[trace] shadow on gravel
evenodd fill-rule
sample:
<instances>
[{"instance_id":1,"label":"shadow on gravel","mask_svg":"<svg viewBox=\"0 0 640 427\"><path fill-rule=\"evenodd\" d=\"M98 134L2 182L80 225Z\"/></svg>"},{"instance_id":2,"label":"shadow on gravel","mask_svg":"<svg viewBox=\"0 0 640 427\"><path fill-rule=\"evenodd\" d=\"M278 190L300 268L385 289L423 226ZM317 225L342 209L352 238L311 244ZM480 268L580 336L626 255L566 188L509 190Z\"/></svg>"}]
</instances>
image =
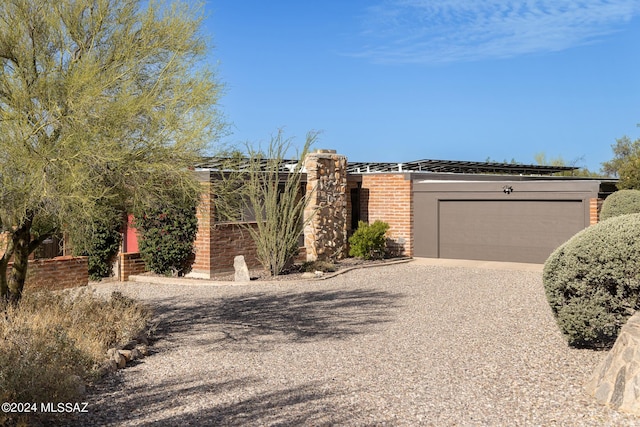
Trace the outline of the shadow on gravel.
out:
<instances>
[{"instance_id":1,"label":"shadow on gravel","mask_svg":"<svg viewBox=\"0 0 640 427\"><path fill-rule=\"evenodd\" d=\"M202 383L186 382L180 383L166 382L150 387L144 387L128 390L124 393L104 392L95 396L90 407L90 414L81 414L68 426L93 425L118 425L133 421L140 425L151 426L236 426L259 425L295 426L304 425L331 425L345 422L344 415L348 410L340 410L330 399L336 395L321 390L319 383L309 383L298 387L281 389L254 395L247 392L247 388L260 382L257 378L247 377L241 379L219 383L213 381ZM228 393L236 396L233 402L218 403L216 396L221 393Z\"/></svg>"},{"instance_id":2,"label":"shadow on gravel","mask_svg":"<svg viewBox=\"0 0 640 427\"><path fill-rule=\"evenodd\" d=\"M359 334L371 333L375 325L393 320L403 294L363 289L295 292L249 293L233 296L196 299L179 297L153 300L152 305L159 321L155 337L164 342L161 351L178 351L185 346L203 347L208 351L230 351L249 352L270 350L273 346L322 340L343 339ZM128 389L118 374L97 385L90 395L90 414L80 414L75 425L120 425L129 422L144 426L215 425L231 426L262 425L295 426L304 425L331 425L345 423L354 409L339 403L340 397L328 389L331 385L320 382L310 382L299 386L258 392L262 378L243 377L224 382L217 374L209 378L186 378Z\"/></svg>"},{"instance_id":3,"label":"shadow on gravel","mask_svg":"<svg viewBox=\"0 0 640 427\"><path fill-rule=\"evenodd\" d=\"M398 300L404 296L398 293L355 289L357 290L316 291L288 293L252 293L229 297L207 299L180 305L170 299L155 301L154 305L160 321L157 332L160 340L164 334L174 335L184 333L199 345L241 345L243 350L252 351L252 344L272 344L313 341L328 339L343 339L349 336L370 331L371 326L392 320L394 316L393 308L398 307Z\"/></svg>"}]
</instances>

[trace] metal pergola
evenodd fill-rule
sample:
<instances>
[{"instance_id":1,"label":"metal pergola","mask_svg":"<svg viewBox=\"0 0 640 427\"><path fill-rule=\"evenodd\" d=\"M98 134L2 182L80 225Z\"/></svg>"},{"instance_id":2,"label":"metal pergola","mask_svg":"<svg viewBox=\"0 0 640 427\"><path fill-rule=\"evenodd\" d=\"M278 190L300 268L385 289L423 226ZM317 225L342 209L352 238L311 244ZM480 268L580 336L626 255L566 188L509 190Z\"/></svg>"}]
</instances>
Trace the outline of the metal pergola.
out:
<instances>
[{"instance_id":1,"label":"metal pergola","mask_svg":"<svg viewBox=\"0 0 640 427\"><path fill-rule=\"evenodd\" d=\"M421 172L444 173L477 174L540 175L548 175L575 170L579 167L569 166L526 165L520 164L489 162L461 161L439 160L426 159L401 163L393 162L348 162L347 172L353 174L402 172L401 173ZM240 171L247 170L252 166L252 162L259 162L259 169L265 169L270 161L269 159L252 160L248 158L228 158L208 157L194 165L195 169L217 171ZM290 172L296 167L297 160L288 159L282 161L278 169L282 172Z\"/></svg>"},{"instance_id":2,"label":"metal pergola","mask_svg":"<svg viewBox=\"0 0 640 427\"><path fill-rule=\"evenodd\" d=\"M347 169L349 173L399 172L422 172L445 173L482 174L492 173L499 174L524 175L550 175L557 173L579 169L580 168L569 166L557 166L529 165L505 163L465 161L457 161L424 159L402 163L378 162L350 162Z\"/></svg>"},{"instance_id":3,"label":"metal pergola","mask_svg":"<svg viewBox=\"0 0 640 427\"><path fill-rule=\"evenodd\" d=\"M251 168L256 168L260 170L266 170L268 166L272 167L272 159L266 159L234 158L212 157L206 157L194 165L195 170L208 170L222 172L241 171L245 171ZM280 172L289 172L293 171L299 160L282 159L278 168Z\"/></svg>"}]
</instances>

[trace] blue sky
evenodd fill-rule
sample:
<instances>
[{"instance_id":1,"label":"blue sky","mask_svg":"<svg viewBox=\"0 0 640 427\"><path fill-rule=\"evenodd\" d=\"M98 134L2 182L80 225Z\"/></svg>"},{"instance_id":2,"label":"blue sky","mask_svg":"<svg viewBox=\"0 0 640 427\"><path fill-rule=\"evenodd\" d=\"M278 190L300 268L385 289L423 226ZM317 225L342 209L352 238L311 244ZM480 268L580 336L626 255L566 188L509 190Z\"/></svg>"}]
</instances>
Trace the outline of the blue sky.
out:
<instances>
[{"instance_id":1,"label":"blue sky","mask_svg":"<svg viewBox=\"0 0 640 427\"><path fill-rule=\"evenodd\" d=\"M640 138L640 49L640 0L369 0L317 0L297 1L271 0L205 0L205 32L212 37L211 60L227 89L220 106L231 126L224 143L265 143L280 127L300 145L309 130L322 131L315 148L334 148L351 160L401 162L420 159L515 161L532 164L537 153L544 152L548 158L560 157L596 171L612 156L611 145L620 137Z\"/></svg>"}]
</instances>

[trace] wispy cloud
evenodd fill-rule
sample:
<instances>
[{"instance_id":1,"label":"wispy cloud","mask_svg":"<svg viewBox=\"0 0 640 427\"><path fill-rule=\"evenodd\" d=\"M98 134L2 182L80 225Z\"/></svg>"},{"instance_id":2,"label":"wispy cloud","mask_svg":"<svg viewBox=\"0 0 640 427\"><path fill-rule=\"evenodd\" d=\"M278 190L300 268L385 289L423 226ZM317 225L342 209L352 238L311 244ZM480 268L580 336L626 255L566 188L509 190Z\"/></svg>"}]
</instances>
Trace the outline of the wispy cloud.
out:
<instances>
[{"instance_id":1,"label":"wispy cloud","mask_svg":"<svg viewBox=\"0 0 640 427\"><path fill-rule=\"evenodd\" d=\"M640 12L640 0L385 0L368 9L364 18L364 28L361 35L367 43L358 55L380 62L435 63L478 60L488 58L503 58L538 52L560 51L577 46L592 43L618 30Z\"/></svg>"}]
</instances>

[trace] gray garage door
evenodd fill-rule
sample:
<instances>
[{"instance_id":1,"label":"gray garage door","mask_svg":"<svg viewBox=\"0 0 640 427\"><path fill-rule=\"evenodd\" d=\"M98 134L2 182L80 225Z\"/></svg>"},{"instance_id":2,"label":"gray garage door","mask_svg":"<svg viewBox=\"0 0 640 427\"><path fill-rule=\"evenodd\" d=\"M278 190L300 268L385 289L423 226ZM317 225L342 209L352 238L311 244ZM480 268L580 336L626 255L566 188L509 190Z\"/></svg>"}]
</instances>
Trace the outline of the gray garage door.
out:
<instances>
[{"instance_id":1,"label":"gray garage door","mask_svg":"<svg viewBox=\"0 0 640 427\"><path fill-rule=\"evenodd\" d=\"M545 201L512 200L508 201L495 200L440 200L439 205L439 257L444 258L543 263L554 249L576 233L584 228L584 208L581 201L567 201L563 200Z\"/></svg>"}]
</instances>

